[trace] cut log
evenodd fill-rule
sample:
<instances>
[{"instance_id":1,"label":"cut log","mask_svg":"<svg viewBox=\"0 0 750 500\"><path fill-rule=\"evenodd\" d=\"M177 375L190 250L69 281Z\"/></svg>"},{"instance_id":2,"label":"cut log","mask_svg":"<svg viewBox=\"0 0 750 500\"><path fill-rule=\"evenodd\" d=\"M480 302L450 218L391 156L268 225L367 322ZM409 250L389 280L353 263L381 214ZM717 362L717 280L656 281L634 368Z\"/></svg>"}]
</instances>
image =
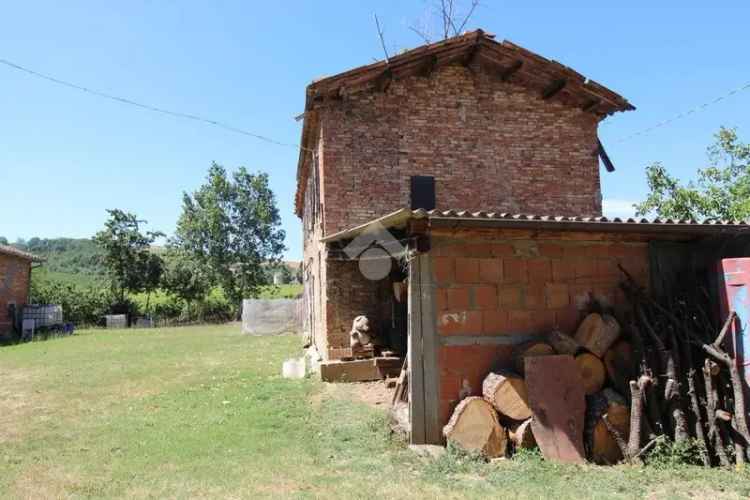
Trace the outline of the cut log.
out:
<instances>
[{"instance_id":1,"label":"cut log","mask_svg":"<svg viewBox=\"0 0 750 500\"><path fill-rule=\"evenodd\" d=\"M585 412L585 398L580 372L573 358L568 355L552 355L543 358L536 356L526 358L526 380L530 404L533 414L531 426L536 441L544 457L550 460L568 463L585 463L585 456L583 444L583 435Z\"/></svg>"},{"instance_id":2,"label":"cut log","mask_svg":"<svg viewBox=\"0 0 750 500\"><path fill-rule=\"evenodd\" d=\"M491 373L483 380L483 396L500 414L512 420L525 420L531 417L531 411L528 405L528 401L526 385L523 379L519 376L509 372L502 373Z\"/></svg>"},{"instance_id":3,"label":"cut log","mask_svg":"<svg viewBox=\"0 0 750 500\"><path fill-rule=\"evenodd\" d=\"M444 435L449 443L452 443L465 451L479 453L488 458L505 457L507 445L507 432L499 423L496 412L488 402L479 397L468 397L461 401L456 407L450 420L443 430Z\"/></svg>"},{"instance_id":4,"label":"cut log","mask_svg":"<svg viewBox=\"0 0 750 500\"><path fill-rule=\"evenodd\" d=\"M578 367L580 372L585 394L590 395L599 392L603 388L606 378L606 372L603 362L597 357L590 353L582 353L575 357L575 361Z\"/></svg>"},{"instance_id":5,"label":"cut log","mask_svg":"<svg viewBox=\"0 0 750 500\"><path fill-rule=\"evenodd\" d=\"M585 439L591 460L598 464L606 465L616 464L623 459L622 450L603 418L606 415L610 425L626 442L629 437L630 423L630 413L625 398L611 389L606 389L590 396L587 400Z\"/></svg>"},{"instance_id":6,"label":"cut log","mask_svg":"<svg viewBox=\"0 0 750 500\"><path fill-rule=\"evenodd\" d=\"M530 418L512 428L509 432L509 436L516 450L523 448L526 449L532 449L537 447L536 441L533 434L531 426L532 419Z\"/></svg>"},{"instance_id":7,"label":"cut log","mask_svg":"<svg viewBox=\"0 0 750 500\"><path fill-rule=\"evenodd\" d=\"M542 356L546 356L555 354L553 348L547 343L539 341L532 341L520 344L514 349L513 356L513 365L517 373L524 374L525 366L525 360L527 357Z\"/></svg>"},{"instance_id":8,"label":"cut log","mask_svg":"<svg viewBox=\"0 0 750 500\"><path fill-rule=\"evenodd\" d=\"M605 353L619 337L620 333L620 326L616 319L610 315L604 314L592 313L587 316L579 326L575 336L575 340L589 351L599 357L602 357Z\"/></svg>"},{"instance_id":9,"label":"cut log","mask_svg":"<svg viewBox=\"0 0 750 500\"><path fill-rule=\"evenodd\" d=\"M547 343L549 343L557 354L566 354L575 356L581 348L580 344L572 337L558 330L553 330L547 334L546 339Z\"/></svg>"},{"instance_id":10,"label":"cut log","mask_svg":"<svg viewBox=\"0 0 750 500\"><path fill-rule=\"evenodd\" d=\"M629 391L628 382L636 378L636 366L632 344L624 340L620 339L614 343L604 355L603 360L609 379L613 385L620 393L625 394Z\"/></svg>"}]
</instances>

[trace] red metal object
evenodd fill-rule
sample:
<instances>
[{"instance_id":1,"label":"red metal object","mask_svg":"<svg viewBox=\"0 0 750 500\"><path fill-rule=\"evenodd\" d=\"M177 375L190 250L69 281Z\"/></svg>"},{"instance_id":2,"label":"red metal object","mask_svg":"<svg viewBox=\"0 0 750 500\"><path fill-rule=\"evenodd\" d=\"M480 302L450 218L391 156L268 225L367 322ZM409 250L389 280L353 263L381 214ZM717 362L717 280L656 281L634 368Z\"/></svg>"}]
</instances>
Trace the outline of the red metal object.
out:
<instances>
[{"instance_id":1,"label":"red metal object","mask_svg":"<svg viewBox=\"0 0 750 500\"><path fill-rule=\"evenodd\" d=\"M725 321L731 311L735 311L736 318L725 341L725 349L735 354L737 363L746 383L750 385L750 363L748 350L750 350L750 258L732 258L721 260L718 265L720 306L720 322Z\"/></svg>"},{"instance_id":2,"label":"red metal object","mask_svg":"<svg viewBox=\"0 0 750 500\"><path fill-rule=\"evenodd\" d=\"M585 456L583 442L583 433L585 413L585 395L579 369L572 356L566 355L528 357L525 360L525 378L527 386L529 404L533 412L532 431L536 441L546 459L568 463L585 463Z\"/></svg>"}]
</instances>

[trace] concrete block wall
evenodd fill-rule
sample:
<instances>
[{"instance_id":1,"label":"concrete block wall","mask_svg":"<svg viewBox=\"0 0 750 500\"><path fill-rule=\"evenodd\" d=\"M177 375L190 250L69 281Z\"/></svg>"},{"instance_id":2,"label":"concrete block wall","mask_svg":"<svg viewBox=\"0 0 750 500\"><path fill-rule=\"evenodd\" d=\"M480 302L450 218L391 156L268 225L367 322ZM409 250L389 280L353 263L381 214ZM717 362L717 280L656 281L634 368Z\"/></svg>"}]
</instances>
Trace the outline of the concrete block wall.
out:
<instances>
[{"instance_id":1,"label":"concrete block wall","mask_svg":"<svg viewBox=\"0 0 750 500\"><path fill-rule=\"evenodd\" d=\"M488 239L484 236L471 237L464 234L461 239L433 238L432 254L437 333L441 340L468 337L508 337L508 342L501 345L443 345L438 349L441 422L446 423L456 403L467 395L480 395L482 379L494 367L508 366L515 341L523 336L543 334L554 327L572 335L582 318L590 294L618 310L625 306L625 298L618 286L622 276L617 266L621 263L641 284L648 285L648 248L645 242L608 240L606 235L575 234L551 239L537 236L525 238L511 237Z\"/></svg>"}]
</instances>

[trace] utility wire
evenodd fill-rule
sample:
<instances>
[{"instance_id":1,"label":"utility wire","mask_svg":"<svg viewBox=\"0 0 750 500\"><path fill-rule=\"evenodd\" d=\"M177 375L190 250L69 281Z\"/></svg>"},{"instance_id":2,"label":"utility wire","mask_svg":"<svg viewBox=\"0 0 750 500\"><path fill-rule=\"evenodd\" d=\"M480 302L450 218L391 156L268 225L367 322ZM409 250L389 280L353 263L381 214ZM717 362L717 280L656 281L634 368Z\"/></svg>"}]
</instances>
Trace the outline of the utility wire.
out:
<instances>
[{"instance_id":1,"label":"utility wire","mask_svg":"<svg viewBox=\"0 0 750 500\"><path fill-rule=\"evenodd\" d=\"M48 75L38 72L4 59L0 58L1 64L39 78L70 88L100 97L154 112L185 119L201 122L233 132L251 137L275 145L313 152L313 150L300 145L278 141L272 138L235 127L231 125L192 114L168 110L95 90ZM635 137L643 135L695 113L699 112L734 95L750 88L750 80L744 84L716 98L647 128L636 132L615 141L615 144L623 143Z\"/></svg>"},{"instance_id":2,"label":"utility wire","mask_svg":"<svg viewBox=\"0 0 750 500\"><path fill-rule=\"evenodd\" d=\"M750 80L744 84L710 101L708 101L689 110L680 113L672 118L659 122L654 125L626 136L616 141L615 144L619 144L627 141L635 137L646 134L654 130L670 124L689 115L699 112L732 96L745 90L750 89Z\"/></svg>"},{"instance_id":3,"label":"utility wire","mask_svg":"<svg viewBox=\"0 0 750 500\"><path fill-rule=\"evenodd\" d=\"M272 144L280 146L313 151L296 144L282 142L263 135L258 134L214 120L202 117L197 115L169 110L131 100L95 90L48 75L38 72L4 59L0 58L0 63L11 68L24 72L32 76L103 98L144 109L150 111L175 117L185 119L201 122L233 132L251 137Z\"/></svg>"}]
</instances>

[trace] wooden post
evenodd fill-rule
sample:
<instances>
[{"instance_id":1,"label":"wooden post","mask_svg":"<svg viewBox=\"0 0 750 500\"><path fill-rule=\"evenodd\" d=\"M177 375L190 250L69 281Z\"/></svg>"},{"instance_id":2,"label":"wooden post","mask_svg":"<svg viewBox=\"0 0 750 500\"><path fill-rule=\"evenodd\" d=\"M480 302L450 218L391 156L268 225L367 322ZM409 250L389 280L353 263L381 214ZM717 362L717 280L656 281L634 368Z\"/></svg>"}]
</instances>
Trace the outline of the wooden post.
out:
<instances>
[{"instance_id":1,"label":"wooden post","mask_svg":"<svg viewBox=\"0 0 750 500\"><path fill-rule=\"evenodd\" d=\"M436 327L436 309L434 304L435 288L432 278L431 258L429 252L418 255L421 278L420 289L421 299L423 366L424 401L425 415L425 439L427 444L442 444L442 427L439 417L439 405L440 401L439 384L438 351L438 341Z\"/></svg>"},{"instance_id":2,"label":"wooden post","mask_svg":"<svg viewBox=\"0 0 750 500\"><path fill-rule=\"evenodd\" d=\"M420 258L414 255L409 262L408 307L408 347L409 369L409 404L411 427L410 440L411 444L426 444L425 424L424 373L422 326L422 314L421 307L422 303Z\"/></svg>"}]
</instances>

